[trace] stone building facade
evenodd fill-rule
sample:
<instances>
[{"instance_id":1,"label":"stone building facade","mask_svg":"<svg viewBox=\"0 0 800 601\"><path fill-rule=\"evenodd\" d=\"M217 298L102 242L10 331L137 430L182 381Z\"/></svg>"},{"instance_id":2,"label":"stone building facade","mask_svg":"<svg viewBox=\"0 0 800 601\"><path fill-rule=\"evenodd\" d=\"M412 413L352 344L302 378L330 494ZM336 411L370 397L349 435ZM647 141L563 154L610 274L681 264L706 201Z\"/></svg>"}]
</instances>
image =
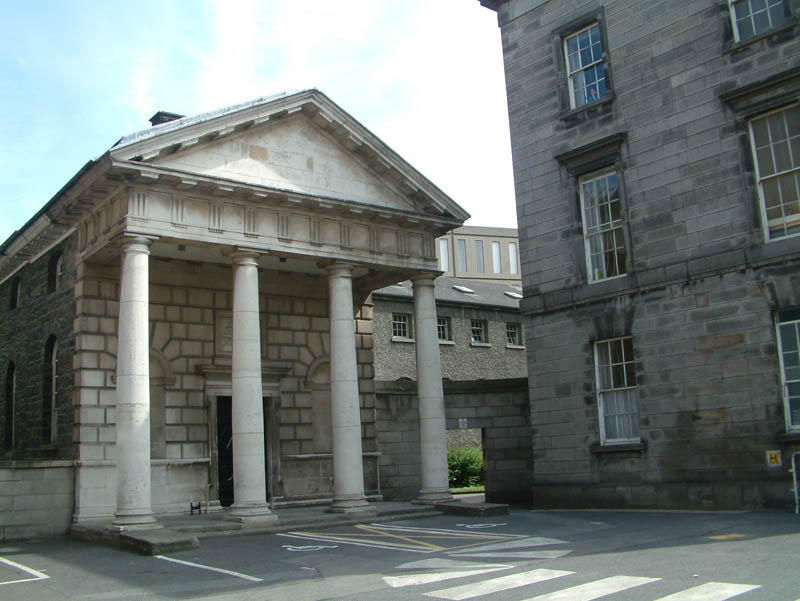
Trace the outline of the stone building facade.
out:
<instances>
[{"instance_id":1,"label":"stone building facade","mask_svg":"<svg viewBox=\"0 0 800 601\"><path fill-rule=\"evenodd\" d=\"M0 357L4 378L0 416L0 504L3 538L63 532L73 523L105 519L114 531L159 527L154 514L183 512L198 501L242 523L274 522L271 506L295 503L327 503L334 512L371 512L371 502L381 498L373 366L372 307L365 303L372 291L400 280L413 280L413 306L417 317L421 436L420 486L413 496L425 503L448 497L445 421L432 283L438 274L434 240L469 217L462 209L320 91L308 91L259 99L196 117L156 114L154 127L125 137L103 155L89 162L21 229L0 247Z\"/></svg>"},{"instance_id":2,"label":"stone building facade","mask_svg":"<svg viewBox=\"0 0 800 601\"><path fill-rule=\"evenodd\" d=\"M526 357L519 305L521 287L513 284L440 276L435 283L436 312L447 430L470 430L476 433L484 455L486 499L499 502L530 501L531 449ZM377 445L380 453L381 488L387 498L408 498L420 482L420 465L414 458L420 454L417 385L415 323L412 304L412 288L408 281L374 291L372 295L374 340ZM496 228L470 227L472 235L494 234Z\"/></svg>"},{"instance_id":3,"label":"stone building facade","mask_svg":"<svg viewBox=\"0 0 800 601\"><path fill-rule=\"evenodd\" d=\"M747 0L574 0L481 0L498 14L504 55L522 265L534 459L534 502L541 507L606 506L724 508L793 506L789 469L792 455L800 449L800 378L797 347L800 315L800 106L800 43L797 0L760 3Z\"/></svg>"}]
</instances>

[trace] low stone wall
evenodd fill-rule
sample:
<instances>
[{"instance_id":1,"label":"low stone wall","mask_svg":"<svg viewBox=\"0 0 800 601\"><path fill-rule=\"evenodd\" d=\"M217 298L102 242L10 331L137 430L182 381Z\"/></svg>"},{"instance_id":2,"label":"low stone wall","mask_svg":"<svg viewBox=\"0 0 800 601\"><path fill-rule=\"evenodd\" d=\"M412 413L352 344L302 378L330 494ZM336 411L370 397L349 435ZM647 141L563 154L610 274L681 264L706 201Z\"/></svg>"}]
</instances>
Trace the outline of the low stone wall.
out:
<instances>
[{"instance_id":1,"label":"low stone wall","mask_svg":"<svg viewBox=\"0 0 800 601\"><path fill-rule=\"evenodd\" d=\"M444 382L446 425L448 430L482 428L486 463L486 499L495 502L530 502L532 478L531 457L531 444L527 379L520 379ZM376 382L376 433L380 457L380 475L381 491L386 499L414 499L421 488L418 400L415 381L400 380L392 382Z\"/></svg>"},{"instance_id":2,"label":"low stone wall","mask_svg":"<svg viewBox=\"0 0 800 601\"><path fill-rule=\"evenodd\" d=\"M64 534L68 532L71 524L74 505L74 471L73 462L68 460L59 461L0 461L0 540L12 540Z\"/></svg>"}]
</instances>

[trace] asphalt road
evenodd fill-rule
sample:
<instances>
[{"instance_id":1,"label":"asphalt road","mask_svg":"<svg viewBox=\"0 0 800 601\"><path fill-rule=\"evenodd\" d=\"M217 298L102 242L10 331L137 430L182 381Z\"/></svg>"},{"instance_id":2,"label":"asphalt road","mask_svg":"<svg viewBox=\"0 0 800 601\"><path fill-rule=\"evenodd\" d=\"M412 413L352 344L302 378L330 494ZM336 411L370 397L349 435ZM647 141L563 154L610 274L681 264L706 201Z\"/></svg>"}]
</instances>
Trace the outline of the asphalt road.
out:
<instances>
[{"instance_id":1,"label":"asphalt road","mask_svg":"<svg viewBox=\"0 0 800 601\"><path fill-rule=\"evenodd\" d=\"M800 516L782 513L530 512L519 508L507 516L486 519L446 516L398 522L318 529L281 535L261 535L201 540L201 549L162 557L148 557L62 538L0 545L0 601L102 600L149 601L199 599L210 601L267 600L315 601L319 600L396 601L443 599L478 599L482 601L588 601L595 598L611 601L800 601Z\"/></svg>"}]
</instances>

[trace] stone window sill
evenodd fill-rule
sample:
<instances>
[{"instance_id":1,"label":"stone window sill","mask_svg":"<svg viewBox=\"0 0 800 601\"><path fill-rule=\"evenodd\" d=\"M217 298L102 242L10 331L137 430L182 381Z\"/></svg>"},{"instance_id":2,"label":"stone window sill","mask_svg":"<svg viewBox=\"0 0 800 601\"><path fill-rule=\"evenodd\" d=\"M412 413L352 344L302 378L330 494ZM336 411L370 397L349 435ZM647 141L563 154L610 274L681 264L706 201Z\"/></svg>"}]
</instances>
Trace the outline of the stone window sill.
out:
<instances>
[{"instance_id":1,"label":"stone window sill","mask_svg":"<svg viewBox=\"0 0 800 601\"><path fill-rule=\"evenodd\" d=\"M643 453L646 447L644 441L638 442L614 444L607 444L603 445L597 444L591 446L591 454L596 455L610 453L620 453L624 452L639 453Z\"/></svg>"},{"instance_id":2,"label":"stone window sill","mask_svg":"<svg viewBox=\"0 0 800 601\"><path fill-rule=\"evenodd\" d=\"M506 348L509 349L520 350L524 350L526 346L522 345L510 344L506 344Z\"/></svg>"},{"instance_id":3,"label":"stone window sill","mask_svg":"<svg viewBox=\"0 0 800 601\"><path fill-rule=\"evenodd\" d=\"M415 343L415 339L400 337L392 337L391 340L392 342L407 343Z\"/></svg>"},{"instance_id":4,"label":"stone window sill","mask_svg":"<svg viewBox=\"0 0 800 601\"><path fill-rule=\"evenodd\" d=\"M451 340L439 340L439 345L454 346L455 344L455 342Z\"/></svg>"},{"instance_id":5,"label":"stone window sill","mask_svg":"<svg viewBox=\"0 0 800 601\"><path fill-rule=\"evenodd\" d=\"M607 95L602 98L579 107L575 108L566 109L559 115L559 119L563 121L571 119L583 113L606 105L612 102L615 98L615 95L611 90Z\"/></svg>"},{"instance_id":6,"label":"stone window sill","mask_svg":"<svg viewBox=\"0 0 800 601\"><path fill-rule=\"evenodd\" d=\"M738 42L731 42L724 50L724 54L732 54L760 41L775 35L792 29L800 23L800 22L796 17L792 17L787 22L780 26L761 33L745 40L742 40Z\"/></svg>"},{"instance_id":7,"label":"stone window sill","mask_svg":"<svg viewBox=\"0 0 800 601\"><path fill-rule=\"evenodd\" d=\"M473 347L478 347L487 348L491 347L491 343L477 342L470 342L470 346Z\"/></svg>"}]
</instances>

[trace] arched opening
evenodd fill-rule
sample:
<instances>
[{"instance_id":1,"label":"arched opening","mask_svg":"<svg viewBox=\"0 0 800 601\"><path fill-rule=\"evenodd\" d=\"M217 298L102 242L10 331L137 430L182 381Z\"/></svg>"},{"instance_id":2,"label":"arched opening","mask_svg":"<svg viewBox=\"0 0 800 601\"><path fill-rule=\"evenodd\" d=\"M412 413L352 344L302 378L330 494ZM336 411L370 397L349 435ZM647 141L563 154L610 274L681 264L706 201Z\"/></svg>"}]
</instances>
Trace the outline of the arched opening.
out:
<instances>
[{"instance_id":1,"label":"arched opening","mask_svg":"<svg viewBox=\"0 0 800 601\"><path fill-rule=\"evenodd\" d=\"M48 268L48 276L47 289L48 293L52 293L61 289L61 285L63 270L63 256L61 252L57 251L51 255Z\"/></svg>"},{"instance_id":2,"label":"arched opening","mask_svg":"<svg viewBox=\"0 0 800 601\"><path fill-rule=\"evenodd\" d=\"M44 386L42 402L42 441L46 444L55 444L57 437L57 407L56 403L57 395L57 383L58 343L56 337L51 335L48 339L45 348L43 382Z\"/></svg>"},{"instance_id":3,"label":"arched opening","mask_svg":"<svg viewBox=\"0 0 800 601\"><path fill-rule=\"evenodd\" d=\"M15 364L10 362L6 373L5 390L5 407L4 416L5 420L4 427L4 450L12 450L14 446L14 430L15 408L15 393L16 383Z\"/></svg>"},{"instance_id":4,"label":"arched opening","mask_svg":"<svg viewBox=\"0 0 800 601\"><path fill-rule=\"evenodd\" d=\"M330 380L330 362L327 356L316 360L309 366L305 385L311 390L312 400L312 425L314 452L319 453L332 453L332 426Z\"/></svg>"},{"instance_id":5,"label":"arched opening","mask_svg":"<svg viewBox=\"0 0 800 601\"><path fill-rule=\"evenodd\" d=\"M151 348L150 354L150 445L151 459L163 459L167 458L166 441L166 386L175 382L168 361L159 353Z\"/></svg>"},{"instance_id":6,"label":"arched opening","mask_svg":"<svg viewBox=\"0 0 800 601\"><path fill-rule=\"evenodd\" d=\"M12 281L10 290L9 305L9 309L12 310L19 306L20 298L21 282L19 276Z\"/></svg>"}]
</instances>

